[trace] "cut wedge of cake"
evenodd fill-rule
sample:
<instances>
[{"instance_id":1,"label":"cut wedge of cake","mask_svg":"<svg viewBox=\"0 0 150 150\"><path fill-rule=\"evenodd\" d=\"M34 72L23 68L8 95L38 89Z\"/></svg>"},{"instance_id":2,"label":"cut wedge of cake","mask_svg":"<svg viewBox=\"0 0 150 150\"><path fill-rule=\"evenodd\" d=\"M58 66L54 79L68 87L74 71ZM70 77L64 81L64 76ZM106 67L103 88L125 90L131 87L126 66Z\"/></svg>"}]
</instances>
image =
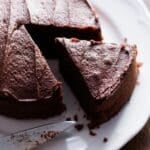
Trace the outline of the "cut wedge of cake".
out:
<instances>
[{"instance_id":1,"label":"cut wedge of cake","mask_svg":"<svg viewBox=\"0 0 150 150\"><path fill-rule=\"evenodd\" d=\"M82 39L86 39L102 40L101 30L99 20L97 15L94 9L90 3L86 0L37 0L26 0L27 7L29 11L30 18L30 22L26 24L26 27L28 31L36 43L42 51L44 55L48 58L55 57L57 57L59 54L55 46L55 42L54 41L55 37L76 37Z\"/></svg>"},{"instance_id":2,"label":"cut wedge of cake","mask_svg":"<svg viewBox=\"0 0 150 150\"><path fill-rule=\"evenodd\" d=\"M0 103L0 113L13 117L20 118L44 118L57 115L61 113L66 109L62 101L61 83L55 78L46 61L38 48L32 40L23 25L20 28L14 31L8 39L5 51L4 52L3 65L1 73L0 97L1 98Z\"/></svg>"},{"instance_id":3,"label":"cut wedge of cake","mask_svg":"<svg viewBox=\"0 0 150 150\"><path fill-rule=\"evenodd\" d=\"M123 44L119 45L115 44L98 42L91 40L92 41L81 40L73 38L71 39L61 38L57 38L56 41L59 51L62 55L60 65L61 71L78 98L80 103L87 114L88 118L96 125L106 121L116 114L129 99L131 95L135 85L137 76L137 71L136 58L137 52L136 47L127 44Z\"/></svg>"}]
</instances>

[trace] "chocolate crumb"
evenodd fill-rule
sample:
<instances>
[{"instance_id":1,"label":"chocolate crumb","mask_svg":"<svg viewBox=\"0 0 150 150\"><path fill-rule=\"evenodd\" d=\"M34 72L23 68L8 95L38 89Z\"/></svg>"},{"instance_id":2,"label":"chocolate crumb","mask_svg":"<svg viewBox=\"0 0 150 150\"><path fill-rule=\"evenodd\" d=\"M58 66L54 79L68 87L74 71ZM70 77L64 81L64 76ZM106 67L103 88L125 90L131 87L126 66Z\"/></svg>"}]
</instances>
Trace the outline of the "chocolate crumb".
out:
<instances>
[{"instance_id":1,"label":"chocolate crumb","mask_svg":"<svg viewBox=\"0 0 150 150\"><path fill-rule=\"evenodd\" d=\"M43 138L44 138L43 134L41 134L40 137Z\"/></svg>"},{"instance_id":2,"label":"chocolate crumb","mask_svg":"<svg viewBox=\"0 0 150 150\"><path fill-rule=\"evenodd\" d=\"M67 116L66 121L71 121L71 119L72 118L68 117Z\"/></svg>"},{"instance_id":3,"label":"chocolate crumb","mask_svg":"<svg viewBox=\"0 0 150 150\"><path fill-rule=\"evenodd\" d=\"M105 144L108 140L108 138L104 137L103 141Z\"/></svg>"},{"instance_id":4,"label":"chocolate crumb","mask_svg":"<svg viewBox=\"0 0 150 150\"><path fill-rule=\"evenodd\" d=\"M57 134L58 136L59 132L51 131L47 131L49 132L43 132L43 135L42 133L40 137L43 139L48 140L54 138Z\"/></svg>"},{"instance_id":5,"label":"chocolate crumb","mask_svg":"<svg viewBox=\"0 0 150 150\"><path fill-rule=\"evenodd\" d=\"M78 115L76 113L74 116L74 121L78 122L76 121L78 121Z\"/></svg>"},{"instance_id":6,"label":"chocolate crumb","mask_svg":"<svg viewBox=\"0 0 150 150\"><path fill-rule=\"evenodd\" d=\"M90 129L89 134L92 136L96 136L97 134L91 130Z\"/></svg>"},{"instance_id":7,"label":"chocolate crumb","mask_svg":"<svg viewBox=\"0 0 150 150\"><path fill-rule=\"evenodd\" d=\"M83 129L84 125L82 124L76 124L75 127L78 131L81 131Z\"/></svg>"},{"instance_id":8,"label":"chocolate crumb","mask_svg":"<svg viewBox=\"0 0 150 150\"><path fill-rule=\"evenodd\" d=\"M77 38L71 38L71 42L78 42L81 41Z\"/></svg>"}]
</instances>

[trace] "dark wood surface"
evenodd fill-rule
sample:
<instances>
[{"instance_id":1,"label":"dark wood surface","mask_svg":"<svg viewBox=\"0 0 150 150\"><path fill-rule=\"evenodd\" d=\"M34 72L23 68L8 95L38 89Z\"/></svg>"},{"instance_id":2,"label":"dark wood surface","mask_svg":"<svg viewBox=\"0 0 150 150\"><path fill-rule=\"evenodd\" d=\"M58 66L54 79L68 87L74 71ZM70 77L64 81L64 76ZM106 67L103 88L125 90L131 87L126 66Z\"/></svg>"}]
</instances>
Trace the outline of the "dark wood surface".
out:
<instances>
[{"instance_id":1,"label":"dark wood surface","mask_svg":"<svg viewBox=\"0 0 150 150\"><path fill-rule=\"evenodd\" d=\"M150 118L149 120L142 130L140 131L138 135L137 135L129 142L120 150L150 150Z\"/></svg>"}]
</instances>

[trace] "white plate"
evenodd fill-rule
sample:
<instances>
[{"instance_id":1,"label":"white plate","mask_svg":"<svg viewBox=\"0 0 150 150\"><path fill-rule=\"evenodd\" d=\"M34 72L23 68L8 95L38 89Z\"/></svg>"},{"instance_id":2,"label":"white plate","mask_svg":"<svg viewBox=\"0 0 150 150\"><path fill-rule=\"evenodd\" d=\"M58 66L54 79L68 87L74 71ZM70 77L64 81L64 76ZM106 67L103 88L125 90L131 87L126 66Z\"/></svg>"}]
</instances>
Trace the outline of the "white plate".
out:
<instances>
[{"instance_id":1,"label":"white plate","mask_svg":"<svg viewBox=\"0 0 150 150\"><path fill-rule=\"evenodd\" d=\"M108 0L92 0L100 15L100 19L103 33L105 41L110 42L120 42L125 36L132 43L136 43L139 49L138 60L142 61L144 64L140 70L139 81L140 85L137 85L131 98L128 104L122 109L120 113L96 130L97 136L93 137L89 135L88 129L86 128L80 132L77 132L74 128L66 135L60 137L39 148L43 150L95 150L116 150L120 148L132 138L137 134L144 125L148 119L150 115L150 102L149 98L150 84L150 66L149 68L150 60L150 21L148 17L148 12L145 13L144 10L137 1L133 0L114 0L116 1ZM16 120L0 116L0 134L8 134L17 131L49 122L58 120L58 118L43 120ZM77 113L79 117L79 122L83 123L87 122L83 118L83 113L76 99L66 84L64 84L64 98L68 109L67 116L72 116ZM61 81L63 80L59 73L57 65L58 62L50 62L53 69L56 73ZM103 142L104 137L108 137L108 142L106 143Z\"/></svg>"}]
</instances>

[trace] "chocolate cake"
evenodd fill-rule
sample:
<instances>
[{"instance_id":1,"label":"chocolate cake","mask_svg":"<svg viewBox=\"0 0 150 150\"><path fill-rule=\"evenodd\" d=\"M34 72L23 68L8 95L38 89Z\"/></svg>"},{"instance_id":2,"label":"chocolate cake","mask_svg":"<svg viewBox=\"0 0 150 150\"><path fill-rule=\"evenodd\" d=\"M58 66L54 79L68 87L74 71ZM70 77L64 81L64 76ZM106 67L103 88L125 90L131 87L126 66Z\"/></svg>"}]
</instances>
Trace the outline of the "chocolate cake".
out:
<instances>
[{"instance_id":1,"label":"chocolate cake","mask_svg":"<svg viewBox=\"0 0 150 150\"><path fill-rule=\"evenodd\" d=\"M26 30L22 25L21 27L14 31L9 38L7 42L6 48L4 52L5 54L3 60L3 65L1 73L1 78L2 80L0 88L0 98L1 96L0 105L0 113L18 118L43 118L52 116L57 115L61 113L65 110L65 106L62 102L61 83L55 78L48 65L46 61L38 48L32 40Z\"/></svg>"},{"instance_id":2,"label":"chocolate cake","mask_svg":"<svg viewBox=\"0 0 150 150\"><path fill-rule=\"evenodd\" d=\"M104 43L91 40L92 41L81 40L73 38L71 39L61 38L57 38L56 41L62 56L61 58L60 67L64 77L71 87L75 93L78 99L90 120L92 120L95 124L95 125L99 124L108 120L117 113L128 100L131 95L136 82L137 74L136 56L137 52L136 51L136 47L126 44L120 44L122 45Z\"/></svg>"}]
</instances>

